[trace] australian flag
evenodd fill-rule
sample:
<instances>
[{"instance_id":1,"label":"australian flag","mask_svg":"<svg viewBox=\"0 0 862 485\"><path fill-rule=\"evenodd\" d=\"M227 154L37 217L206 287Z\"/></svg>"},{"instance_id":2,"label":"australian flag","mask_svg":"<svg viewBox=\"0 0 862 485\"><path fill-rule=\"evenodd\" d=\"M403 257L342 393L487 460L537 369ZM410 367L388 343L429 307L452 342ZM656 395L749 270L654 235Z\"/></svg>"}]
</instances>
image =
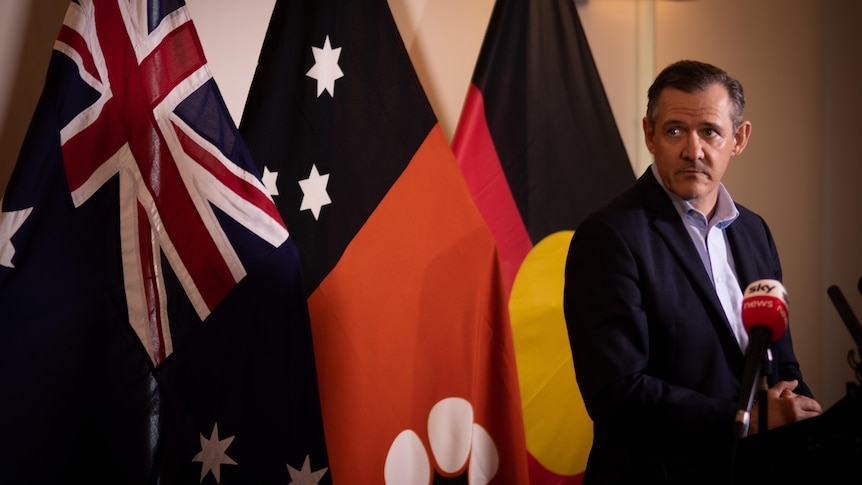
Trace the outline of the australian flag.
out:
<instances>
[{"instance_id":1,"label":"australian flag","mask_svg":"<svg viewBox=\"0 0 862 485\"><path fill-rule=\"evenodd\" d=\"M182 0L81 0L71 3L56 40L43 91L0 207L0 278L0 470L4 483L59 483L75 479L90 483L252 483L256 484L331 483L321 417L309 321L296 248L234 124L210 72L193 23Z\"/></svg>"}]
</instances>

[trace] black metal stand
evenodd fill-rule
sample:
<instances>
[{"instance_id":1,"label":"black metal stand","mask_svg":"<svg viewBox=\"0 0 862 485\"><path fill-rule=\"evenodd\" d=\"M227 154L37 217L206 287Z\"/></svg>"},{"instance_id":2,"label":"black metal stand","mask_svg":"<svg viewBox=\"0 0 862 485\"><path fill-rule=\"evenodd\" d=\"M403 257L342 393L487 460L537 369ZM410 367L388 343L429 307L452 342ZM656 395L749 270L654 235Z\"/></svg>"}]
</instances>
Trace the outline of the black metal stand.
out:
<instances>
[{"instance_id":1,"label":"black metal stand","mask_svg":"<svg viewBox=\"0 0 862 485\"><path fill-rule=\"evenodd\" d=\"M771 374L773 367L773 357L770 349L767 349L761 363L761 373L759 382L757 402L761 403L758 407L758 430L768 430L768 412L767 397L768 385L767 376Z\"/></svg>"}]
</instances>

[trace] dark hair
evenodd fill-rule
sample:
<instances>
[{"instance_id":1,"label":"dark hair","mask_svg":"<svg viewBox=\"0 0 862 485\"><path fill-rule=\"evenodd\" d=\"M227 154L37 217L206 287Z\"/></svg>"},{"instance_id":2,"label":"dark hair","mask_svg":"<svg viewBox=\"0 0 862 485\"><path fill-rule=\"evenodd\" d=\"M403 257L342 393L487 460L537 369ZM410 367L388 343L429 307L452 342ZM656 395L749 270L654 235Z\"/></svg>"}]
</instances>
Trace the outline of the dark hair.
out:
<instances>
[{"instance_id":1,"label":"dark hair","mask_svg":"<svg viewBox=\"0 0 862 485\"><path fill-rule=\"evenodd\" d=\"M668 66L661 71L648 90L647 119L651 127L654 127L658 99L665 88L674 88L687 93L695 93L704 91L714 84L720 84L726 89L733 104L733 126L735 130L742 121L745 102L743 89L740 83L723 70L713 65L693 60L681 60Z\"/></svg>"}]
</instances>

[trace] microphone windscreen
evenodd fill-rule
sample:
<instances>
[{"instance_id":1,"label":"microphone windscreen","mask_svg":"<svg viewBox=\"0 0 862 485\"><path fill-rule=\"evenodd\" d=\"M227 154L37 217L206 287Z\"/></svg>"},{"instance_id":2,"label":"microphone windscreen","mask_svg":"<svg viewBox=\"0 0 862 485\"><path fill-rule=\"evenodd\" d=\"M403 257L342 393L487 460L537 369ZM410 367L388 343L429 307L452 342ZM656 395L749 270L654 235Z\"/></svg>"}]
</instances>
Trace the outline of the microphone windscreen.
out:
<instances>
[{"instance_id":1,"label":"microphone windscreen","mask_svg":"<svg viewBox=\"0 0 862 485\"><path fill-rule=\"evenodd\" d=\"M742 306L742 321L747 332L751 333L752 329L759 326L768 328L771 332L771 341L776 341L782 336L788 325L789 320L787 292L779 281L772 279L764 279L752 282L745 290Z\"/></svg>"}]
</instances>

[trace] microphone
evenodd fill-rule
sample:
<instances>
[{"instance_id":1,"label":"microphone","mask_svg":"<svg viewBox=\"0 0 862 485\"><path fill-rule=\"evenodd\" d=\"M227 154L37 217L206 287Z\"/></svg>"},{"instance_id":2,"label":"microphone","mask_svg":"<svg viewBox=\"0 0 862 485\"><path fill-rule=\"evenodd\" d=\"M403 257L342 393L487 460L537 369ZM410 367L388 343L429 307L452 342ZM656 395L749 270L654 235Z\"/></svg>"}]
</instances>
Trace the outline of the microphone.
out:
<instances>
[{"instance_id":1,"label":"microphone","mask_svg":"<svg viewBox=\"0 0 862 485\"><path fill-rule=\"evenodd\" d=\"M827 287L827 292L848 331L856 344L858 350L862 353L862 326L856 316L839 287L835 285ZM852 348L848 353L848 361L855 372L858 381L862 382L862 362L856 362ZM860 280L860 286L862 286L862 279Z\"/></svg>"},{"instance_id":2,"label":"microphone","mask_svg":"<svg viewBox=\"0 0 862 485\"><path fill-rule=\"evenodd\" d=\"M735 424L735 433L737 438L747 437L750 421L750 411L753 404L757 383L763 372L763 361L769 358L768 349L769 344L781 338L787 327L789 319L787 292L779 281L772 279L763 279L752 282L745 290L742 306L742 317L743 325L749 335L749 341Z\"/></svg>"}]
</instances>

